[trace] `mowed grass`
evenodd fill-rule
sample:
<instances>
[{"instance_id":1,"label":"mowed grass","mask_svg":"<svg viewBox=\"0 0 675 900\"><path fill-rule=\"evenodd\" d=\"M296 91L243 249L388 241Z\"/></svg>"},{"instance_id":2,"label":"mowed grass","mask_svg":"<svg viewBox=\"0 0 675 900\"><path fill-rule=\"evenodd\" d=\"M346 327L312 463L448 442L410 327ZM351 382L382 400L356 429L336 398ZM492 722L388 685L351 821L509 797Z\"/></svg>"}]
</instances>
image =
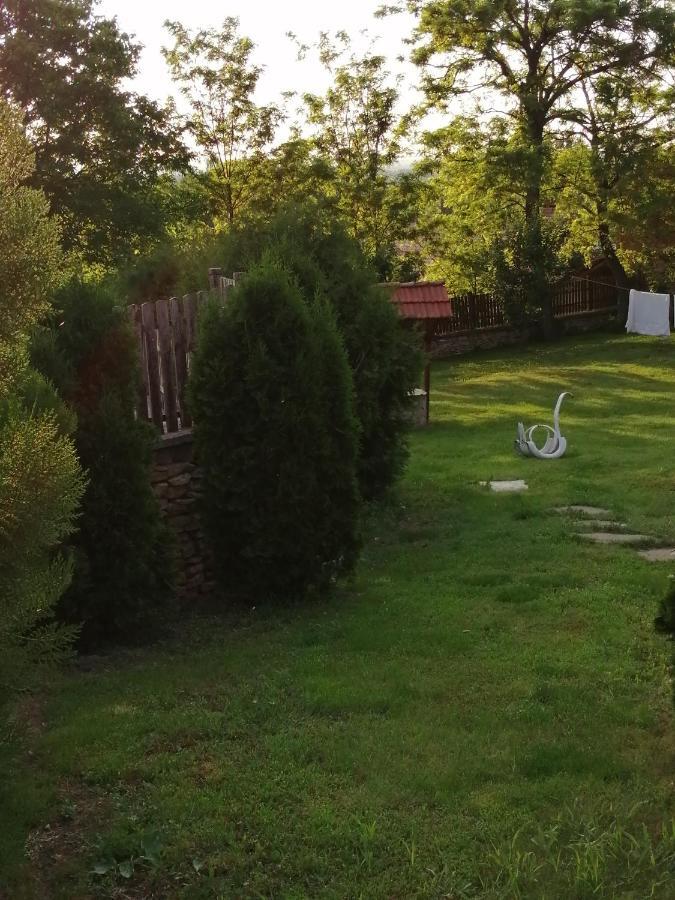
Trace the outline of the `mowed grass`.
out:
<instances>
[{"instance_id":1,"label":"mowed grass","mask_svg":"<svg viewBox=\"0 0 675 900\"><path fill-rule=\"evenodd\" d=\"M151 649L115 654L60 679L39 703L24 705L13 745L6 748L0 800L0 865L7 897L306 898L672 898L675 893L674 748L669 643L651 627L672 566L647 564L631 549L593 546L577 539L572 524L549 511L558 504L583 503L607 507L632 528L675 544L675 344L654 339L597 336L559 344L472 356L433 365L432 425L413 435L409 469L396 497L369 521L363 560L352 583L321 599L280 610L261 606L183 625L174 637ZM574 391L561 416L570 452L555 463L520 459L511 450L517 420L548 422L557 393ZM491 478L526 478L528 494L497 497L476 483Z\"/></svg>"}]
</instances>

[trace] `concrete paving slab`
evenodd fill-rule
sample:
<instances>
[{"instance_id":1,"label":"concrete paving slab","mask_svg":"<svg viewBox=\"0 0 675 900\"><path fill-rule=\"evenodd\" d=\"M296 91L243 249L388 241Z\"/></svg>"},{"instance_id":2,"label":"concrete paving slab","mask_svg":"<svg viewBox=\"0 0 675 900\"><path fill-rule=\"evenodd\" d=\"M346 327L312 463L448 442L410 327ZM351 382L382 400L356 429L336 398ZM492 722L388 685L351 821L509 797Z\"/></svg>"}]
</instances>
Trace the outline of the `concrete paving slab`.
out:
<instances>
[{"instance_id":1,"label":"concrete paving slab","mask_svg":"<svg viewBox=\"0 0 675 900\"><path fill-rule=\"evenodd\" d=\"M529 490L526 482L520 478L516 480L510 480L483 482L479 482L483 487L488 485L493 492L502 493L515 493Z\"/></svg>"},{"instance_id":2,"label":"concrete paving slab","mask_svg":"<svg viewBox=\"0 0 675 900\"><path fill-rule=\"evenodd\" d=\"M675 548L656 548L652 549L639 551L639 555L650 562L675 562Z\"/></svg>"},{"instance_id":3,"label":"concrete paving slab","mask_svg":"<svg viewBox=\"0 0 675 900\"><path fill-rule=\"evenodd\" d=\"M622 544L626 545L637 544L642 544L655 541L653 537L641 534L632 534L600 531L595 532L577 533L578 536L596 543L605 544Z\"/></svg>"},{"instance_id":4,"label":"concrete paving slab","mask_svg":"<svg viewBox=\"0 0 675 900\"><path fill-rule=\"evenodd\" d=\"M612 514L610 510L598 507L581 505L569 505L555 508L555 512L562 514L574 513L586 516L599 518L604 517L610 517Z\"/></svg>"},{"instance_id":5,"label":"concrete paving slab","mask_svg":"<svg viewBox=\"0 0 675 900\"><path fill-rule=\"evenodd\" d=\"M585 526L591 527L595 530L604 530L623 529L627 528L627 524L603 519L585 519L573 522L576 527Z\"/></svg>"}]
</instances>

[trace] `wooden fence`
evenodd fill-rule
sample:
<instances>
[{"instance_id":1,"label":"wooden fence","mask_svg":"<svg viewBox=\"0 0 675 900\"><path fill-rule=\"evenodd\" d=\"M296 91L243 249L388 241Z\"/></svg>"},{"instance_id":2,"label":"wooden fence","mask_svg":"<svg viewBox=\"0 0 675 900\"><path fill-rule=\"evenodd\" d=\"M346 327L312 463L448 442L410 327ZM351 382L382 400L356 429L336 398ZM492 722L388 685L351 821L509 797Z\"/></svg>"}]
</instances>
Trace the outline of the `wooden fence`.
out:
<instances>
[{"instance_id":1,"label":"wooden fence","mask_svg":"<svg viewBox=\"0 0 675 900\"><path fill-rule=\"evenodd\" d=\"M187 382L190 366L190 358L195 345L198 310L208 297L208 292L190 293L181 298L176 297L130 306L128 310L138 344L141 378L137 407L138 417L151 421L159 433L176 432L192 425L185 401Z\"/></svg>"},{"instance_id":2,"label":"wooden fence","mask_svg":"<svg viewBox=\"0 0 675 900\"><path fill-rule=\"evenodd\" d=\"M501 301L489 294L466 294L450 298L453 314L450 318L438 321L434 330L436 337L441 337L481 330L509 328L509 324ZM552 300L554 318L564 319L585 315L601 313L610 313L616 310L616 289L613 285L594 282L582 277L575 276L564 281L554 287Z\"/></svg>"},{"instance_id":3,"label":"wooden fence","mask_svg":"<svg viewBox=\"0 0 675 900\"><path fill-rule=\"evenodd\" d=\"M209 269L210 292L203 291L128 307L128 313L135 333L138 346L141 377L136 409L138 417L151 422L159 433L176 433L191 427L192 422L186 402L186 391L192 353L195 347L199 310L211 295L218 296L223 303L230 289L244 273L236 273L233 279L222 276L222 270Z\"/></svg>"},{"instance_id":4,"label":"wooden fence","mask_svg":"<svg viewBox=\"0 0 675 900\"><path fill-rule=\"evenodd\" d=\"M142 379L137 402L137 416L151 422L160 434L180 432L191 427L192 423L185 400L191 357L195 344L199 309L213 293L225 302L229 288L236 283L243 273L235 273L235 279L223 278L220 270L213 269L208 272L212 292L199 292L129 307L129 314L137 338ZM492 329L505 329L509 327L501 303L490 294L459 295L451 299L453 317L434 322L434 336L439 337ZM616 308L616 290L613 286L598 284L582 278L573 278L558 285L554 291L553 302L554 316L561 319L612 311Z\"/></svg>"}]
</instances>

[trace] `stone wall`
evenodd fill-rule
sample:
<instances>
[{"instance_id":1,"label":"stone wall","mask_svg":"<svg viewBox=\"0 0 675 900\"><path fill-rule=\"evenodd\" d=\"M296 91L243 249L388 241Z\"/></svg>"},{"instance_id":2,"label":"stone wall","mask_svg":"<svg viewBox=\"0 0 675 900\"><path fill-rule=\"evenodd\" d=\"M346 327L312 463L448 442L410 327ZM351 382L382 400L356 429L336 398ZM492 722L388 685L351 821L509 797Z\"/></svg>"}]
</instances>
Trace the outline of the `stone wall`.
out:
<instances>
[{"instance_id":1,"label":"stone wall","mask_svg":"<svg viewBox=\"0 0 675 900\"><path fill-rule=\"evenodd\" d=\"M434 340L430 354L433 359L441 359L469 353L476 350L486 350L515 345L523 345L536 337L536 329L517 329L509 327L491 327L467 331L438 338ZM605 311L596 313L583 313L555 320L563 336L609 329L613 323L612 314Z\"/></svg>"},{"instance_id":2,"label":"stone wall","mask_svg":"<svg viewBox=\"0 0 675 900\"><path fill-rule=\"evenodd\" d=\"M163 435L158 441L154 451L151 481L163 514L175 538L176 552L176 581L178 598L184 601L193 600L209 593L214 587L209 554L201 528L197 505L202 489L201 484L202 472L194 462L192 433L187 430L175 434Z\"/></svg>"}]
</instances>

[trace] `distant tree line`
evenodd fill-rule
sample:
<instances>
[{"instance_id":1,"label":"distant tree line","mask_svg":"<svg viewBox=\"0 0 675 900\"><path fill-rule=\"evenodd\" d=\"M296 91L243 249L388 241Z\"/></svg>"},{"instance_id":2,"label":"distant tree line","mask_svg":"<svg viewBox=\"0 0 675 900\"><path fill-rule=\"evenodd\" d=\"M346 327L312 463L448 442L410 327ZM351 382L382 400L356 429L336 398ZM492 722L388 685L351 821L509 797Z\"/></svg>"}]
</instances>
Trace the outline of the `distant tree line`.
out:
<instances>
[{"instance_id":1,"label":"distant tree line","mask_svg":"<svg viewBox=\"0 0 675 900\"><path fill-rule=\"evenodd\" d=\"M147 289L171 289L168 248L189 241L194 245L241 223L270 219L281 200L314 198L342 219L382 278L445 277L451 290L491 289L515 249L529 286L524 303L539 303L551 273L543 269L602 254L608 258L620 285L636 279L653 286L672 284L675 262L672 63L675 40L675 10L655 0L492 0L478 5L467 0L411 1L401 4L417 18L410 41L424 99L417 109L400 111L399 82L376 47L356 54L346 33L322 34L314 46L298 46L299 55L315 54L330 76L329 89L261 104L256 93L262 68L255 60L255 40L241 33L237 18L226 18L220 27L193 30L169 21L164 56L187 113L158 104L124 86L138 68L139 47L113 20L97 15L94 0L8 0L0 10L0 90L5 99L21 108L37 162L30 183L43 190L62 223L64 245L75 265L97 273L119 269L144 270ZM442 126L428 130L426 114L432 110ZM397 6L382 8L380 15L397 13Z\"/></svg>"}]
</instances>

